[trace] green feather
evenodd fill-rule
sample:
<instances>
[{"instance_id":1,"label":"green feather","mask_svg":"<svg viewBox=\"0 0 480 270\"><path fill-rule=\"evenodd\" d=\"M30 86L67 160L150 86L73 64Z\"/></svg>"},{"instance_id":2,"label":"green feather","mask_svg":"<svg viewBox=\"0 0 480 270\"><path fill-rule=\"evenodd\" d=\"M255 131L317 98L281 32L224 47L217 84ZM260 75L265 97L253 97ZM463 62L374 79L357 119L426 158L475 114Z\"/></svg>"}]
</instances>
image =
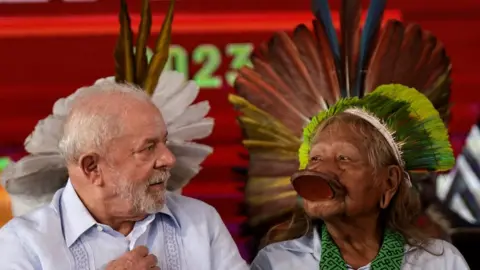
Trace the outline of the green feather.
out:
<instances>
[{"instance_id":1,"label":"green feather","mask_svg":"<svg viewBox=\"0 0 480 270\"><path fill-rule=\"evenodd\" d=\"M350 108L360 108L378 118L389 130L394 132L394 140L401 145L402 157L405 163L405 169L409 171L446 171L452 168L455 163L453 152L450 144L447 129L438 112L424 95L412 88L396 84L378 86L376 90L361 99L355 98L347 98L338 102L327 111L323 111L314 117L304 130L304 139L299 151L300 168L304 169L307 164L312 139L319 125L325 120Z\"/></svg>"}]
</instances>

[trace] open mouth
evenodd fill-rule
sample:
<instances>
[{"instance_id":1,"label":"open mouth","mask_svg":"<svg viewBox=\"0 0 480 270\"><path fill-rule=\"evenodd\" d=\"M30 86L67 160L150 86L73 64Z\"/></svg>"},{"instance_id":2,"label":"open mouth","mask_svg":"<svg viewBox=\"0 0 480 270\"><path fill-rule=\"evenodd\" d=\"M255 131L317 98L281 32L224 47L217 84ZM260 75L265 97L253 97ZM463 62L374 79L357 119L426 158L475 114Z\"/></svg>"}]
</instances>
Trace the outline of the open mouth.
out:
<instances>
[{"instance_id":1,"label":"open mouth","mask_svg":"<svg viewBox=\"0 0 480 270\"><path fill-rule=\"evenodd\" d=\"M334 176L318 172L307 170L302 170L293 174L291 178L291 182L294 188L298 195L307 200L312 201L317 201L330 200L344 193L344 189L339 182Z\"/></svg>"}]
</instances>

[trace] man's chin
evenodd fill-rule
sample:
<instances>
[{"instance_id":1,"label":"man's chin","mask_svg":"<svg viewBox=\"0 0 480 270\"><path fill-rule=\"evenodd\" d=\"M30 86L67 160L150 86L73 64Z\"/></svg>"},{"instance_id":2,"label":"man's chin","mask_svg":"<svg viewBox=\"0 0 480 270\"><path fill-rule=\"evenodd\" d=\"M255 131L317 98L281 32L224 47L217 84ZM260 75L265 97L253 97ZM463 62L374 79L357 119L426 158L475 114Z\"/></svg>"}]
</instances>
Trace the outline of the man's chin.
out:
<instances>
[{"instance_id":1,"label":"man's chin","mask_svg":"<svg viewBox=\"0 0 480 270\"><path fill-rule=\"evenodd\" d=\"M150 190L143 196L145 196L143 202L140 204L142 209L147 213L149 214L153 214L161 211L166 203L166 199L165 192L153 192Z\"/></svg>"},{"instance_id":2,"label":"man's chin","mask_svg":"<svg viewBox=\"0 0 480 270\"><path fill-rule=\"evenodd\" d=\"M163 209L165 205L164 201L157 201L153 204L151 204L147 206L144 208L146 213L149 214L155 214L159 212Z\"/></svg>"}]
</instances>

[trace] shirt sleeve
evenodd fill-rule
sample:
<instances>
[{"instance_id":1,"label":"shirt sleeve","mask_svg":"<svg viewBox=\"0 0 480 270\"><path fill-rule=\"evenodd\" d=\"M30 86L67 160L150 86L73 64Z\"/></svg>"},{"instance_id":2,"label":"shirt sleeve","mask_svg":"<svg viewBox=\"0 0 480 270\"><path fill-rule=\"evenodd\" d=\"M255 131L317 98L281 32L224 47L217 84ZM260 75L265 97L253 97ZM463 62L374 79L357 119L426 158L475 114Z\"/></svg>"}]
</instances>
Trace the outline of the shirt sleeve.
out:
<instances>
[{"instance_id":1,"label":"shirt sleeve","mask_svg":"<svg viewBox=\"0 0 480 270\"><path fill-rule=\"evenodd\" d=\"M217 211L212 207L211 208L209 217L212 230L211 245L211 257L212 265L211 269L222 270L244 270L248 269L248 266L243 258L241 257L237 247L233 239L219 215Z\"/></svg>"},{"instance_id":2,"label":"shirt sleeve","mask_svg":"<svg viewBox=\"0 0 480 270\"><path fill-rule=\"evenodd\" d=\"M443 240L435 239L430 241L429 245L423 249L415 248L413 252L407 253L406 261L403 265L408 266L406 269L433 269L456 270L470 270L469 266L464 258L457 248L450 243ZM414 268L410 265L416 266Z\"/></svg>"},{"instance_id":3,"label":"shirt sleeve","mask_svg":"<svg viewBox=\"0 0 480 270\"><path fill-rule=\"evenodd\" d=\"M0 262L2 269L15 270L34 270L35 268L33 257L23 244L21 240L16 233L12 227L7 227L8 223L4 228L0 229Z\"/></svg>"},{"instance_id":4,"label":"shirt sleeve","mask_svg":"<svg viewBox=\"0 0 480 270\"><path fill-rule=\"evenodd\" d=\"M252 263L250 269L253 270L273 270L272 266L264 250L263 249L259 251L259 252Z\"/></svg>"},{"instance_id":5,"label":"shirt sleeve","mask_svg":"<svg viewBox=\"0 0 480 270\"><path fill-rule=\"evenodd\" d=\"M456 270L470 270L470 269L467 263L463 257L464 256L456 256L453 261L453 266L449 269Z\"/></svg>"},{"instance_id":6,"label":"shirt sleeve","mask_svg":"<svg viewBox=\"0 0 480 270\"><path fill-rule=\"evenodd\" d=\"M450 270L470 270L468 263L466 261L463 256L456 247L449 243L445 243L445 255L446 265L448 265L447 269Z\"/></svg>"}]
</instances>

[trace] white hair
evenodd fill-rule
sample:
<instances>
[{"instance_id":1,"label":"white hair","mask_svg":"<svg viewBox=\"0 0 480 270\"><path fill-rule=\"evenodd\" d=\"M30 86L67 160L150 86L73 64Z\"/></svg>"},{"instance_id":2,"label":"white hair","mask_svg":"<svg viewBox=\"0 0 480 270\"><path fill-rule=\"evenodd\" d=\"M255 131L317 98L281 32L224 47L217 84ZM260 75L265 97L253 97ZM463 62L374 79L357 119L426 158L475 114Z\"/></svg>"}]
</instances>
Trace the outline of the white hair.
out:
<instances>
[{"instance_id":1,"label":"white hair","mask_svg":"<svg viewBox=\"0 0 480 270\"><path fill-rule=\"evenodd\" d=\"M115 96L128 99L134 99L148 103L153 104L148 94L138 87L130 84L124 84L105 80L94 85L77 90L74 100L66 119L62 137L59 142L59 148L60 152L65 159L67 163L72 163L77 162L81 155L88 151L97 151L103 153L108 142L122 133L122 121L119 119L128 112L125 108L121 108L121 104L116 104L113 102L109 102L109 98Z\"/></svg>"}]
</instances>

